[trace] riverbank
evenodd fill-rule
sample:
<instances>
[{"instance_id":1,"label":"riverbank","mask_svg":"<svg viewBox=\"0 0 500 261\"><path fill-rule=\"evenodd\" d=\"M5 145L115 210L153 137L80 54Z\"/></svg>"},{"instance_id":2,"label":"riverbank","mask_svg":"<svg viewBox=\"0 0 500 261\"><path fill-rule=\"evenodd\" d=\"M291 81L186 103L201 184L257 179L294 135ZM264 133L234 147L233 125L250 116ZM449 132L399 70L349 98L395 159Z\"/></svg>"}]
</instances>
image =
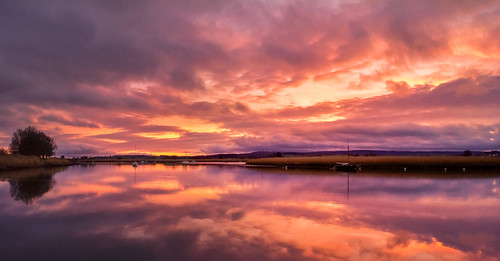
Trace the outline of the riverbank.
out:
<instances>
[{"instance_id":1,"label":"riverbank","mask_svg":"<svg viewBox=\"0 0 500 261\"><path fill-rule=\"evenodd\" d=\"M220 163L224 163L245 162L247 159L238 159L234 158L222 159L197 159L192 157L188 157L168 158L168 159L157 157L159 158L145 157L134 157L132 158L125 158L121 159L115 158L88 158L75 160L75 163L80 164L109 164L128 165L134 162L144 162L147 164L153 163L164 164L181 164L184 162L189 162L189 165L204 164L209 164L216 162Z\"/></svg>"},{"instance_id":2,"label":"riverbank","mask_svg":"<svg viewBox=\"0 0 500 261\"><path fill-rule=\"evenodd\" d=\"M33 168L48 167L61 166L67 166L72 164L72 162L66 159L55 158L51 158L43 159L37 156L15 155L0 155L0 170L9 170L14 169Z\"/></svg>"},{"instance_id":3,"label":"riverbank","mask_svg":"<svg viewBox=\"0 0 500 261\"><path fill-rule=\"evenodd\" d=\"M251 159L247 160L248 165L259 167L261 166L276 167L299 168L305 168L328 169L333 167L336 162L347 162L361 166L362 170L401 170L406 171L427 170L425 169L461 172L471 170L496 170L500 171L500 157L472 156L468 157L462 156L352 156L348 158L347 156L321 156L317 157L287 157L273 158Z\"/></svg>"}]
</instances>

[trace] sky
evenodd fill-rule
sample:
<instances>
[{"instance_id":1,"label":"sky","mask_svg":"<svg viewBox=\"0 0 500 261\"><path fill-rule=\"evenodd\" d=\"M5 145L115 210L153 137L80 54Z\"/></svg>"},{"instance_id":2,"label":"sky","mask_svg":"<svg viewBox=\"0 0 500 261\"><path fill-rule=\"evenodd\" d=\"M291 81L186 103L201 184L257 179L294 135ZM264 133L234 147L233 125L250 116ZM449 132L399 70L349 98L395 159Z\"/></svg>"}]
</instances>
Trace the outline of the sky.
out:
<instances>
[{"instance_id":1,"label":"sky","mask_svg":"<svg viewBox=\"0 0 500 261\"><path fill-rule=\"evenodd\" d=\"M261 151L300 151L345 150L348 138L352 149L399 150L500 150L500 117L497 109L500 97L500 1L444 0L311 1L255 0L89 1L23 1L5 0L0 3L0 147L8 147L13 131L32 125L54 138L58 146L57 155L79 156L141 153L159 155L191 155Z\"/></svg>"}]
</instances>

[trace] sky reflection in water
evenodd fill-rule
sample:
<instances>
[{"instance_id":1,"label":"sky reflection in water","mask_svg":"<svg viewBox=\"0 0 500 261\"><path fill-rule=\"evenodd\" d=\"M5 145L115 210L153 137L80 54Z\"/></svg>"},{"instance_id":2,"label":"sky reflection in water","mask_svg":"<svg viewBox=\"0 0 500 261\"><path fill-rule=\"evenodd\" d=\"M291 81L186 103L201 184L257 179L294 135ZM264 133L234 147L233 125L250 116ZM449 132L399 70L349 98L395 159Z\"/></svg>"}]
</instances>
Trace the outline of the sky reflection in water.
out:
<instances>
[{"instance_id":1,"label":"sky reflection in water","mask_svg":"<svg viewBox=\"0 0 500 261\"><path fill-rule=\"evenodd\" d=\"M86 167L74 166L55 174L51 172L0 174L0 242L2 246L0 260L33 260L54 259L65 260L234 260L500 260L500 191L498 187L499 178L455 179L407 178L394 176L350 174L348 194L347 174L326 175L320 172L294 171L274 171L236 167L194 166L139 166L136 170L130 166L108 166Z\"/></svg>"}]
</instances>

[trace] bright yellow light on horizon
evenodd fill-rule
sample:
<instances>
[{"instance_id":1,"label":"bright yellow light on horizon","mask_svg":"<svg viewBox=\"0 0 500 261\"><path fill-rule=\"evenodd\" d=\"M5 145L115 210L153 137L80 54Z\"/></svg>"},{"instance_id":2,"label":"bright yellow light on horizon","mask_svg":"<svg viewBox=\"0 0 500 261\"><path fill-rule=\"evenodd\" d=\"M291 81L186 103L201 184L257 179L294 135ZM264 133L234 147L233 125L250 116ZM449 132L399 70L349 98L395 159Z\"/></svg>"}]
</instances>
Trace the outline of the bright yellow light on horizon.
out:
<instances>
[{"instance_id":1,"label":"bright yellow light on horizon","mask_svg":"<svg viewBox=\"0 0 500 261\"><path fill-rule=\"evenodd\" d=\"M161 133L136 133L135 135L147 138L158 139L177 139L181 137L182 136L178 133L174 132L165 132Z\"/></svg>"},{"instance_id":2,"label":"bright yellow light on horizon","mask_svg":"<svg viewBox=\"0 0 500 261\"><path fill-rule=\"evenodd\" d=\"M126 150L124 151L120 151L116 153L119 155L127 155L134 154L143 155L158 156L162 155L163 156L176 156L187 157L204 155L206 154L199 152L201 151L190 151L188 152L184 150L185 151L154 151L150 150L144 151Z\"/></svg>"}]
</instances>

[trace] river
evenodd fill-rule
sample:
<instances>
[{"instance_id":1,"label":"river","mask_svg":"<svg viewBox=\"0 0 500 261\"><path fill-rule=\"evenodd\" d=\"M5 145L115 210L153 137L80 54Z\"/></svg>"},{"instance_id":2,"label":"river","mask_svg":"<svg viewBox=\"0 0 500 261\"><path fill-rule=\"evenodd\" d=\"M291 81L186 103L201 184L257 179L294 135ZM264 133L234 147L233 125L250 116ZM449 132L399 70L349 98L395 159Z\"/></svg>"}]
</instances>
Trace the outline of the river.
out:
<instances>
[{"instance_id":1,"label":"river","mask_svg":"<svg viewBox=\"0 0 500 261\"><path fill-rule=\"evenodd\" d=\"M257 169L228 166L169 166L156 165L125 166L110 165L76 166L58 169L17 171L0 173L0 260L500 260L500 175L475 178L473 174L454 176L411 176L403 174L365 173L354 174L299 170Z\"/></svg>"}]
</instances>

